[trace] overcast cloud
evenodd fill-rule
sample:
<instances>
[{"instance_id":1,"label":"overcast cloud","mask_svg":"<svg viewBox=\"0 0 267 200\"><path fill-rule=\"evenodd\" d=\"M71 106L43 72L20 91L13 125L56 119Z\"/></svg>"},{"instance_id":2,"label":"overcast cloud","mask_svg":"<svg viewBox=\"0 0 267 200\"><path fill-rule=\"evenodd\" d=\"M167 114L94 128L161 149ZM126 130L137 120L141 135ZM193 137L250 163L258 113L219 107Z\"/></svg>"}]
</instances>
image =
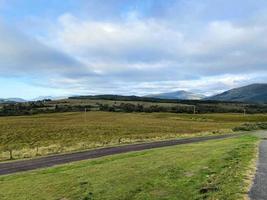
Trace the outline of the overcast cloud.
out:
<instances>
[{"instance_id":1,"label":"overcast cloud","mask_svg":"<svg viewBox=\"0 0 267 200\"><path fill-rule=\"evenodd\" d=\"M13 0L9 2L5 1L0 1L0 50L0 79L5 77L16 78L18 83L23 80L24 84L42 89L49 95L49 90L60 89L61 94L93 94L108 93L131 94L144 94L171 91L183 89L210 95L231 88L257 82L265 82L267 75L267 29L266 16L267 3L260 0L256 2L251 0L245 1L214 1L206 0L201 3L195 0L186 1L182 0L157 1L149 0L124 1L116 0L104 1L66 1L66 5L62 5L56 1L51 1L46 8L42 8L43 1L19 1ZM36 6L39 11L38 14L32 11L32 6ZM17 17L11 17L10 13L17 11ZM3 98L6 92L3 90Z\"/></svg>"}]
</instances>

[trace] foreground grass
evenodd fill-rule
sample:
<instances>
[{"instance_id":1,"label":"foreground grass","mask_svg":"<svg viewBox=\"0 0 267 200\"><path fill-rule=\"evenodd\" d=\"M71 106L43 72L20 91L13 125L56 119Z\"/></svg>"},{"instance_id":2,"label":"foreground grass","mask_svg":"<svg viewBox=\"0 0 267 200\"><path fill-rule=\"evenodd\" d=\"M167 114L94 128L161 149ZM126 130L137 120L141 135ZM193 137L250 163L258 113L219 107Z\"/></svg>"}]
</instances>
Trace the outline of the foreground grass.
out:
<instances>
[{"instance_id":1,"label":"foreground grass","mask_svg":"<svg viewBox=\"0 0 267 200\"><path fill-rule=\"evenodd\" d=\"M184 145L144 151L113 156L61 166L43 170L14 175L0 177L0 200L92 200L138 200L175 199L179 200L198 199L222 199L233 200L242 199L246 193L247 187L246 174L252 160L256 154L257 138L250 136L241 136L243 137L212 141L188 145Z\"/></svg>"},{"instance_id":2,"label":"foreground grass","mask_svg":"<svg viewBox=\"0 0 267 200\"><path fill-rule=\"evenodd\" d=\"M10 156L8 151L12 150L14 159L35 157L37 155L43 155L94 148L113 145L145 141L168 139L182 137L191 137L199 135L204 135L216 133L231 132L231 129L246 122L262 122L267 121L267 115L249 115L245 116L238 114L220 114L198 115L182 114L160 113L123 113L90 112L86 113L61 113L14 117L0 117L0 161L9 159Z\"/></svg>"}]
</instances>

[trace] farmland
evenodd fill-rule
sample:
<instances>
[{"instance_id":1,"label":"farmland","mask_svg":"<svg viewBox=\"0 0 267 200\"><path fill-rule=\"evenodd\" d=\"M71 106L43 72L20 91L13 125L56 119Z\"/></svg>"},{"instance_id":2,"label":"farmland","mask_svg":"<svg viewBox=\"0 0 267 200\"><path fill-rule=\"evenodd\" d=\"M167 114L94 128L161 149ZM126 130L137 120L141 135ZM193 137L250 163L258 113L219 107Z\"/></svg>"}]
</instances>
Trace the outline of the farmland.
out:
<instances>
[{"instance_id":1,"label":"farmland","mask_svg":"<svg viewBox=\"0 0 267 200\"><path fill-rule=\"evenodd\" d=\"M73 200L77 199L86 200L91 199L100 200L145 199L149 200L164 199L177 199L181 200L196 199L224 199L231 200L244 199L248 190L248 182L249 178L248 174L251 168L252 161L256 154L256 150L258 139L253 136L243 136L229 139L205 142L196 144L184 145L124 154L97 159L89 161L84 161L42 170L0 177L0 199L7 200L30 200L41 199L52 200L56 199Z\"/></svg>"},{"instance_id":2,"label":"farmland","mask_svg":"<svg viewBox=\"0 0 267 200\"><path fill-rule=\"evenodd\" d=\"M227 133L231 133L233 128L247 122L267 122L267 115L248 115L244 116L240 114L200 114L196 115L188 114L160 113L133 113L101 112L91 111L89 112L57 113L33 115L29 116L1 117L0 124L0 147L1 149L0 160L9 160L12 154L13 159L29 158L37 156L96 148L107 146L158 140L186 137L191 137L205 135Z\"/></svg>"}]
</instances>

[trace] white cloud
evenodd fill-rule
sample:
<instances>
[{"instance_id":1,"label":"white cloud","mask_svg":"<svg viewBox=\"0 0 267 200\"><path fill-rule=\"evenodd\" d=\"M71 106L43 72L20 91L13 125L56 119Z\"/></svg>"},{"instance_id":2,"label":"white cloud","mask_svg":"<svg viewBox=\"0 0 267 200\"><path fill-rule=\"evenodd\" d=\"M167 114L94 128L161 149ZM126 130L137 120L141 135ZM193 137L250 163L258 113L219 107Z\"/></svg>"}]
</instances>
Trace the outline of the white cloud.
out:
<instances>
[{"instance_id":1,"label":"white cloud","mask_svg":"<svg viewBox=\"0 0 267 200\"><path fill-rule=\"evenodd\" d=\"M152 20L141 21L137 19L127 21L120 23L101 22L80 20L69 14L67 14L60 17L59 22L60 23L56 38L57 36L56 46L60 45L62 48L70 54L74 55L98 70L110 70L110 62L115 64L111 67L116 70L116 68L124 71L125 67L120 67L123 65L134 68L136 67L138 63L151 63L167 61L171 58L176 58L178 54L183 52L183 35L175 30L173 30L165 24ZM105 61L107 65L103 65Z\"/></svg>"},{"instance_id":2,"label":"white cloud","mask_svg":"<svg viewBox=\"0 0 267 200\"><path fill-rule=\"evenodd\" d=\"M167 68L171 62L174 72L182 66L183 70L194 71L206 73L217 73L228 72L229 68L236 67L235 72L241 72L244 66L248 71L251 66L260 70L265 70L261 63L267 63L267 58L265 54L267 47L267 41L264 36L267 34L267 27L258 25L256 26L250 26L235 24L228 21L212 21L200 30L196 30L193 37L187 33L174 28L164 21L157 21L154 19L140 20L136 19L113 23L109 22L99 22L88 20L81 20L69 14L60 17L59 22L59 27L56 34L57 40L55 44L89 65L96 70L108 72L114 70L145 69L150 66L165 66L161 63L166 63Z\"/></svg>"}]
</instances>

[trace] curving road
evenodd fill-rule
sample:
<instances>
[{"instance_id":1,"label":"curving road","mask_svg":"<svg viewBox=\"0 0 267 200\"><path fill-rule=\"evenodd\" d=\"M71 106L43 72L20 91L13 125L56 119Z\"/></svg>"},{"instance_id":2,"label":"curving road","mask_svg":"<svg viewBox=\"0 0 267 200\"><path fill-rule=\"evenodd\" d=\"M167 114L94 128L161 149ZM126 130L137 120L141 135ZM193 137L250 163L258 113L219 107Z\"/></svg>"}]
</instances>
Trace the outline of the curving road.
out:
<instances>
[{"instance_id":1,"label":"curving road","mask_svg":"<svg viewBox=\"0 0 267 200\"><path fill-rule=\"evenodd\" d=\"M73 153L56 155L44 157L28 160L16 161L12 162L0 163L0 175L5 175L32 170L43 168L50 167L57 165L62 164L89 159L97 158L105 156L135 151L139 151L149 149L164 147L176 145L186 144L199 142L217 139L223 139L238 136L241 134L229 134L227 135L211 136L181 139L154 142L148 143L136 144L121 146L105 148Z\"/></svg>"}]
</instances>

